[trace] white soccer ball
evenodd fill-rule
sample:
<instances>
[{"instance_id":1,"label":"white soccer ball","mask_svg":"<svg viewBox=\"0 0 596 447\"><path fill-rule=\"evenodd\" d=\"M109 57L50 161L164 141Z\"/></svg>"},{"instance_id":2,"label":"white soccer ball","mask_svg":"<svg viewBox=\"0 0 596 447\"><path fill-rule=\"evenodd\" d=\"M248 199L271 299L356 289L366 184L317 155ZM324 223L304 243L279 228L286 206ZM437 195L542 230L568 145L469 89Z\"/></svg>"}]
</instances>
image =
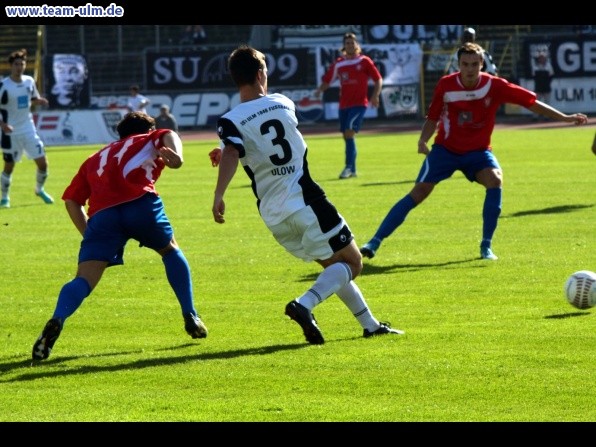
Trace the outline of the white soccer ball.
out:
<instances>
[{"instance_id":1,"label":"white soccer ball","mask_svg":"<svg viewBox=\"0 0 596 447\"><path fill-rule=\"evenodd\" d=\"M571 305L579 309L587 309L596 306L596 273L586 270L574 272L567 280L564 289L566 299Z\"/></svg>"}]
</instances>

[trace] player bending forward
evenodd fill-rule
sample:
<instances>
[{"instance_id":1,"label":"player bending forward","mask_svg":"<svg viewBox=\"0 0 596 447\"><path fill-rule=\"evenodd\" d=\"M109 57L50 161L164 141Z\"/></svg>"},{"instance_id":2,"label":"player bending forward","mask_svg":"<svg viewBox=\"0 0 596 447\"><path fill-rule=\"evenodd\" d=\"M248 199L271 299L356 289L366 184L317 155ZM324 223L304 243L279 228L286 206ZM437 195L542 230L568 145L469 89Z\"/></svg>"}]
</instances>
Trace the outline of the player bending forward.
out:
<instances>
[{"instance_id":1,"label":"player bending forward","mask_svg":"<svg viewBox=\"0 0 596 447\"><path fill-rule=\"evenodd\" d=\"M120 138L87 158L83 163L62 196L70 218L83 237L79 251L76 277L64 285L60 291L53 315L34 344L32 351L33 360L47 359L62 330L65 322L91 293L99 282L107 267L123 264L124 247L129 239L138 240L140 247L148 247L160 255L168 281L175 294L181 309L186 332L194 339L207 337L207 329L195 310L191 273L187 259L174 238L174 233L155 185L165 167L178 170L183 164L183 145L177 133L166 129L155 130L155 119L142 112L130 112L116 125ZM83 209L88 204L87 212Z\"/></svg>"}]
</instances>

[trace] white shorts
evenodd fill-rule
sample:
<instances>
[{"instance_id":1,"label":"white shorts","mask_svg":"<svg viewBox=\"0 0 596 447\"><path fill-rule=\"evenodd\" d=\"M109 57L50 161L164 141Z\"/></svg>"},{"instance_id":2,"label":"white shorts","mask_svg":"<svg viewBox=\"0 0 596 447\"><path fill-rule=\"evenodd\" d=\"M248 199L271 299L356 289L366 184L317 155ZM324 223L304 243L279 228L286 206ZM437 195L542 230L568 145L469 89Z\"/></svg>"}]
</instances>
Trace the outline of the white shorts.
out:
<instances>
[{"instance_id":1,"label":"white shorts","mask_svg":"<svg viewBox=\"0 0 596 447\"><path fill-rule=\"evenodd\" d=\"M12 161L18 163L21 159L24 151L28 159L36 159L44 156L45 154L44 146L43 142L36 132L32 131L24 134L15 135L9 134L2 134L2 149L5 161L7 155L12 156Z\"/></svg>"},{"instance_id":2,"label":"white shorts","mask_svg":"<svg viewBox=\"0 0 596 447\"><path fill-rule=\"evenodd\" d=\"M331 203L325 199L319 201L296 212L280 223L269 227L276 240L291 254L308 262L316 260L325 260L329 258L335 253L351 243L353 236L346 222Z\"/></svg>"}]
</instances>

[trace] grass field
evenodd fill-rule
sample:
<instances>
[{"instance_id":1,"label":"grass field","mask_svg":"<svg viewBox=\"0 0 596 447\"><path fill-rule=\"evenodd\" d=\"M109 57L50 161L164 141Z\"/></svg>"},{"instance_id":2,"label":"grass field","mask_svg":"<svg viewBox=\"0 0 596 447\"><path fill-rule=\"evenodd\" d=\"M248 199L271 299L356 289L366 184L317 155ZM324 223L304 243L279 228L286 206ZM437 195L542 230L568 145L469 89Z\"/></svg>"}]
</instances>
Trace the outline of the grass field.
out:
<instances>
[{"instance_id":1,"label":"grass field","mask_svg":"<svg viewBox=\"0 0 596 447\"><path fill-rule=\"evenodd\" d=\"M85 157L98 147L48 149L51 171L47 186L57 203L49 207L33 194L34 164L28 160L16 166L11 195L12 208L0 210L1 259L0 298L3 314L0 326L0 422L48 421L345 422L596 422L596 310L579 311L568 304L563 295L564 280L575 270L596 270L596 159L590 150L595 128L571 126L557 129L497 130L492 143L504 171L503 211L492 247L500 259L495 262L479 260L483 187L470 183L459 173L439 185L424 204L411 212L403 226L387 239L373 260L367 260L358 283L376 317L406 331L406 336L363 339L360 326L335 295L316 308L315 314L327 341L323 346L308 346L298 326L283 314L285 304L308 288L320 270L318 264L296 260L277 245L259 218L248 180L240 168L227 193L227 223L219 226L212 221L211 202L217 173L206 156L216 141L185 142L185 165L180 171L166 170L157 184L180 243L193 269L197 308L211 332L205 340L191 340L184 331L180 311L157 254L131 241L125 249L125 265L108 269L98 287L67 323L49 359L31 367L31 346L51 316L59 289L74 276L80 237L65 212L60 195ZM411 188L423 157L415 152L418 132L358 136L359 178L340 181L336 178L343 166L343 144L339 135L307 137L311 172L347 220L360 246L370 238L390 207Z\"/></svg>"}]
</instances>

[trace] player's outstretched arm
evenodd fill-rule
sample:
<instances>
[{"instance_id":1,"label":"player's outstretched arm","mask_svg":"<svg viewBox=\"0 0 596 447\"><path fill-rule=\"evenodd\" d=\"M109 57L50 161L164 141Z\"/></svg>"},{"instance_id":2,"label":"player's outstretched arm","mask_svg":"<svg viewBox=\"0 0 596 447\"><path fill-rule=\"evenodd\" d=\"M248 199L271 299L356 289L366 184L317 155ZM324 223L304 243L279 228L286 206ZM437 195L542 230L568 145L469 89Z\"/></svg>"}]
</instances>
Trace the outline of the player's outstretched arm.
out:
<instances>
[{"instance_id":1,"label":"player's outstretched arm","mask_svg":"<svg viewBox=\"0 0 596 447\"><path fill-rule=\"evenodd\" d=\"M561 112L553 107L541 101L537 100L528 110L554 120L566 122L571 123L578 125L586 124L588 120L587 115L583 114L584 113L565 114Z\"/></svg>"}]
</instances>

